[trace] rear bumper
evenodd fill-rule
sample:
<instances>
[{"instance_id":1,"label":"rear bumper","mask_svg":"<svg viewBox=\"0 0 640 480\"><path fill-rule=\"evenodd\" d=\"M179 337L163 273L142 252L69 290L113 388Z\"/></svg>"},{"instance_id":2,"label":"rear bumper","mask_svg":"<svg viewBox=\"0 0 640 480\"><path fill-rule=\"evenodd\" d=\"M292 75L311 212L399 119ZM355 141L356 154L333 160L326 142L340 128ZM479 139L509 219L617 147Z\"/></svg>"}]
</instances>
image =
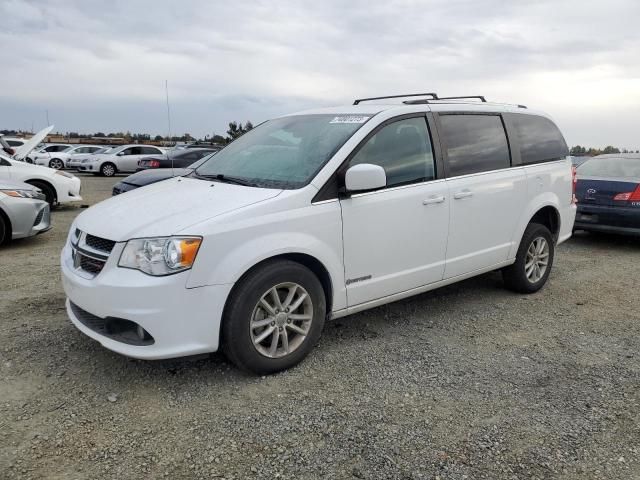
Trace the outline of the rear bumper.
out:
<instances>
[{"instance_id":1,"label":"rear bumper","mask_svg":"<svg viewBox=\"0 0 640 480\"><path fill-rule=\"evenodd\" d=\"M640 235L640 207L612 206L600 206L579 204L574 229L578 230L597 231L634 235Z\"/></svg>"}]
</instances>

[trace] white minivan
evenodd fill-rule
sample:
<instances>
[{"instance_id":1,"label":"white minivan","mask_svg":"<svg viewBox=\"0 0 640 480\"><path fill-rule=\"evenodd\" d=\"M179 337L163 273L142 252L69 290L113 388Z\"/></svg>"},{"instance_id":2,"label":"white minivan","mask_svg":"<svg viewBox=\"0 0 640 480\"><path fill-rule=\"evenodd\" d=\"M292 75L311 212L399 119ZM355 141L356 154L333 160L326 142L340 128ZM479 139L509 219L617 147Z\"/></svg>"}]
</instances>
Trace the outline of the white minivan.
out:
<instances>
[{"instance_id":1,"label":"white minivan","mask_svg":"<svg viewBox=\"0 0 640 480\"><path fill-rule=\"evenodd\" d=\"M301 362L318 341L326 319L341 317L501 268L506 286L523 294L537 291L548 281L556 245L570 238L576 212L572 168L563 136L548 115L522 107L485 102L484 97L439 98L434 93L359 100L350 106L313 110L269 120L240 137L188 175L157 183L104 201L81 213L73 224L60 258L68 315L77 328L107 348L135 358L160 359L222 350L236 366L261 375L282 370Z\"/></svg>"}]
</instances>

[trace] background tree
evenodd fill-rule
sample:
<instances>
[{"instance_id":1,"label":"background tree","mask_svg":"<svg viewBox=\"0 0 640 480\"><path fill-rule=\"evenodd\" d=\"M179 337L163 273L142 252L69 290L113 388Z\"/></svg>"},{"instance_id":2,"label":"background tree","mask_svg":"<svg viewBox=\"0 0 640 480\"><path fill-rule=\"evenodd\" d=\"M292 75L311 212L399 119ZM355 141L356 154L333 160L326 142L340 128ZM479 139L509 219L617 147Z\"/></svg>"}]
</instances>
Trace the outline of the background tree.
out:
<instances>
[{"instance_id":1,"label":"background tree","mask_svg":"<svg viewBox=\"0 0 640 480\"><path fill-rule=\"evenodd\" d=\"M227 137L225 140L227 144L231 142L253 128L253 124L248 120L243 126L241 122L234 121L229 123L229 127L227 131Z\"/></svg>"}]
</instances>

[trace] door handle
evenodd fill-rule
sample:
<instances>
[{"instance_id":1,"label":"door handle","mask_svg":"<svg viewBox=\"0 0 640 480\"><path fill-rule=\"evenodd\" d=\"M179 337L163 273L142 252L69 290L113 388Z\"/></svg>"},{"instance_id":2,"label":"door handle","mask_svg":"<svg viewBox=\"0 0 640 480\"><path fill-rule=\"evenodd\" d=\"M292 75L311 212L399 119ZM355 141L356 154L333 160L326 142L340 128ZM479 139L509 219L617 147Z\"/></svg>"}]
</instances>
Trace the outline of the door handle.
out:
<instances>
[{"instance_id":1,"label":"door handle","mask_svg":"<svg viewBox=\"0 0 640 480\"><path fill-rule=\"evenodd\" d=\"M462 199L473 196L473 192L469 190L464 190L454 194L454 199Z\"/></svg>"},{"instance_id":2,"label":"door handle","mask_svg":"<svg viewBox=\"0 0 640 480\"><path fill-rule=\"evenodd\" d=\"M442 196L432 196L422 201L423 205L430 205L434 204L443 203L445 200L445 196L441 195Z\"/></svg>"}]
</instances>

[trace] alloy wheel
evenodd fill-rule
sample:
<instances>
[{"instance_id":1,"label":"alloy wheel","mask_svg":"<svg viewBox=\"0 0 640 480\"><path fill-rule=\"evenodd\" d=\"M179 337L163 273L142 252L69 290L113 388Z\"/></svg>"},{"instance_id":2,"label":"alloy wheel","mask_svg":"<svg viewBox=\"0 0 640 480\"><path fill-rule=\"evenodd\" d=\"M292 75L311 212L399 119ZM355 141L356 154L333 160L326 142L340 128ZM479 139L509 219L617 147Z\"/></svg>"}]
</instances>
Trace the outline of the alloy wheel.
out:
<instances>
[{"instance_id":1,"label":"alloy wheel","mask_svg":"<svg viewBox=\"0 0 640 480\"><path fill-rule=\"evenodd\" d=\"M57 159L54 159L50 161L50 168L52 168L58 170L62 169L64 165L63 164L61 160Z\"/></svg>"},{"instance_id":2,"label":"alloy wheel","mask_svg":"<svg viewBox=\"0 0 640 480\"><path fill-rule=\"evenodd\" d=\"M288 282L276 285L264 293L254 308L250 323L250 334L253 345L260 354L269 358L280 358L292 353L300 347L309 333L313 317L313 305L310 295L302 286L296 283Z\"/></svg>"},{"instance_id":3,"label":"alloy wheel","mask_svg":"<svg viewBox=\"0 0 640 480\"><path fill-rule=\"evenodd\" d=\"M542 237L536 237L531 243L527 251L525 262L525 274L530 283L536 283L544 276L548 266L549 258L549 245L546 239Z\"/></svg>"}]
</instances>

